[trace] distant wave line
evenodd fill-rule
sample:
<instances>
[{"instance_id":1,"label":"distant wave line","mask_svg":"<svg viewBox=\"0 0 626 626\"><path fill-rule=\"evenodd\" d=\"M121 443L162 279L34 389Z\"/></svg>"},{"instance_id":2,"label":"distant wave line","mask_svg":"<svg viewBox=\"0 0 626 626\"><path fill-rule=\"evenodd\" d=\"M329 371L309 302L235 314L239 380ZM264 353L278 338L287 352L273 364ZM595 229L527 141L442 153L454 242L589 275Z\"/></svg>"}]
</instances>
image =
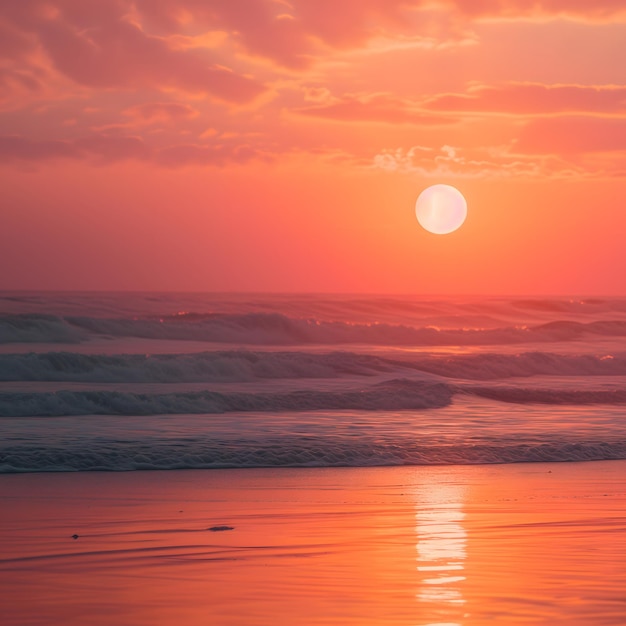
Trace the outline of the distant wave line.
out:
<instances>
[{"instance_id":1,"label":"distant wave line","mask_svg":"<svg viewBox=\"0 0 626 626\"><path fill-rule=\"evenodd\" d=\"M436 346L441 345L491 345L541 342L572 341L587 336L626 337L626 320L613 320L582 322L564 320L554 321L533 326L513 326L497 328L438 328L430 326L415 327L406 325L383 323L355 323L294 318L278 313L246 313L242 314L189 314L152 318L128 318L110 319L104 318L31 314L17 315L0 315L0 343L79 343L95 337L128 337L173 340L187 340L258 345L328 345L347 344Z\"/></svg>"}]
</instances>

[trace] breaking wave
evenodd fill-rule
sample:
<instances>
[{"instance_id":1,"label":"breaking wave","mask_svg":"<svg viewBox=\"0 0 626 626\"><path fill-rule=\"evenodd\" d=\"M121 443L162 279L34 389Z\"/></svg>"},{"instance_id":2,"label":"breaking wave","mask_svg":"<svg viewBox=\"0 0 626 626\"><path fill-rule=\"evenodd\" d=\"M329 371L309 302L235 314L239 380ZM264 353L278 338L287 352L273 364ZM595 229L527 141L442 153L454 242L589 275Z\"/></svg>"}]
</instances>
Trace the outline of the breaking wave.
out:
<instances>
[{"instance_id":1,"label":"breaking wave","mask_svg":"<svg viewBox=\"0 0 626 626\"><path fill-rule=\"evenodd\" d=\"M626 375L626 354L558 354L532 351L516 354L491 353L432 356L411 360L409 365L418 370L446 377L473 380L494 380L515 377L527 377L539 375L552 376L615 376Z\"/></svg>"},{"instance_id":2,"label":"breaking wave","mask_svg":"<svg viewBox=\"0 0 626 626\"><path fill-rule=\"evenodd\" d=\"M597 404L626 404L626 389L564 389L503 387L466 387L468 393L485 398L502 402L520 404L582 405Z\"/></svg>"},{"instance_id":3,"label":"breaking wave","mask_svg":"<svg viewBox=\"0 0 626 626\"><path fill-rule=\"evenodd\" d=\"M140 354L105 355L62 352L15 354L0 354L0 381L47 381L104 383L127 382L143 383L212 382L242 382L273 379L334 378L345 376L367 376L410 369L449 378L476 380L490 380L538 375L571 376L615 376L626 375L626 354L581 355L528 352L517 354L488 353L451 355L429 355L400 360L344 351L326 353L286 352L257 352L245 350L233 350L197 353L144 355Z\"/></svg>"},{"instance_id":4,"label":"breaking wave","mask_svg":"<svg viewBox=\"0 0 626 626\"><path fill-rule=\"evenodd\" d=\"M6 448L0 451L0 473L71 471L108 471L279 467L315 467L479 464L611 460L626 458L626 442L620 441L573 442L559 441L545 443L465 444L442 446L422 445L412 442L391 443L367 441L357 442L336 441L316 438L285 439L263 442L239 440L236 445L218 441L187 441L148 444L137 442L108 444L104 442L95 442L88 447L51 446L45 449L25 446Z\"/></svg>"},{"instance_id":5,"label":"breaking wave","mask_svg":"<svg viewBox=\"0 0 626 626\"><path fill-rule=\"evenodd\" d=\"M389 411L440 408L448 405L455 394L468 394L503 402L521 404L626 404L626 389L574 389L530 387L478 386L467 385L455 386L446 383L405 379L394 379L362 388L337 391L306 390L262 393L200 391L169 393L137 393L117 391L64 391L31 393L21 392L0 393L0 417L32 417L99 415L125 415L210 414L233 412L269 412L335 410Z\"/></svg>"},{"instance_id":6,"label":"breaking wave","mask_svg":"<svg viewBox=\"0 0 626 626\"><path fill-rule=\"evenodd\" d=\"M452 388L444 383L432 383L417 381L393 380L361 389L341 391L317 391L307 390L282 393L224 393L209 391L151 394L110 391L65 391L34 393L0 393L0 417L95 415L128 415L203 414L237 412L332 410L400 410L444 407L450 403L453 393Z\"/></svg>"},{"instance_id":7,"label":"breaking wave","mask_svg":"<svg viewBox=\"0 0 626 626\"><path fill-rule=\"evenodd\" d=\"M396 365L392 362L375 356L345 352L334 352L326 354L311 354L299 352L255 352L239 350L196 353L152 355L135 354L115 355L97 355L63 352L0 355L0 381L63 381L86 382L242 382L262 379L296 378L332 378L344 375L370 375L390 371Z\"/></svg>"},{"instance_id":8,"label":"breaking wave","mask_svg":"<svg viewBox=\"0 0 626 626\"><path fill-rule=\"evenodd\" d=\"M441 329L429 326L415 327L406 325L383 323L358 323L292 318L279 313L207 314L186 313L172 316L110 319L103 318L31 314L19 315L0 315L0 343L77 343L93 337L128 337L173 340L189 340L260 345L343 344L397 345L457 345L502 344L536 342L571 341L586 336L626 336L626 321L618 320L585 322L557 321L531 326L515 326L496 328L455 328Z\"/></svg>"},{"instance_id":9,"label":"breaking wave","mask_svg":"<svg viewBox=\"0 0 626 626\"><path fill-rule=\"evenodd\" d=\"M0 315L0 343L78 343L86 339L86 334L75 327L62 317L52 315L36 314L10 315Z\"/></svg>"}]
</instances>

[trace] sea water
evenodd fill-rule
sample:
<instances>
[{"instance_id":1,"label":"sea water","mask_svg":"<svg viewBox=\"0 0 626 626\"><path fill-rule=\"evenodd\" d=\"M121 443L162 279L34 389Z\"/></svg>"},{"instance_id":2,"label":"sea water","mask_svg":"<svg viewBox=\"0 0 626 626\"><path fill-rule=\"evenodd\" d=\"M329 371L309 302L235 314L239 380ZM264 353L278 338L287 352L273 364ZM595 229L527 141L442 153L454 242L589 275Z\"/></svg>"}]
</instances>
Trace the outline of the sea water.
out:
<instances>
[{"instance_id":1,"label":"sea water","mask_svg":"<svg viewBox=\"0 0 626 626\"><path fill-rule=\"evenodd\" d=\"M153 293L4 293L0 293L0 472L67 471L247 467L297 467L504 463L626 459L626 299L566 297L455 297Z\"/></svg>"}]
</instances>

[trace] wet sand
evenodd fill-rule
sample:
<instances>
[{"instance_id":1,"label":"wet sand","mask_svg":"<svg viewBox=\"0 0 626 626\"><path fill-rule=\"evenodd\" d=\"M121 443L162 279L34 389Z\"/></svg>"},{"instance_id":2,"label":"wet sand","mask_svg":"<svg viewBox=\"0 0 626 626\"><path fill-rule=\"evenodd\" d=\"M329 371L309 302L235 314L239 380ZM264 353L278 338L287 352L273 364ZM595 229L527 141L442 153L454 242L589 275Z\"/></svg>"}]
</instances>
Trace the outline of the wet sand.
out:
<instances>
[{"instance_id":1,"label":"wet sand","mask_svg":"<svg viewBox=\"0 0 626 626\"><path fill-rule=\"evenodd\" d=\"M0 616L6 625L223 625L326 624L440 626L481 626L485 624L624 625L626 616L626 460L609 462L437 467L157 471L118 473L22 474L0 476Z\"/></svg>"}]
</instances>

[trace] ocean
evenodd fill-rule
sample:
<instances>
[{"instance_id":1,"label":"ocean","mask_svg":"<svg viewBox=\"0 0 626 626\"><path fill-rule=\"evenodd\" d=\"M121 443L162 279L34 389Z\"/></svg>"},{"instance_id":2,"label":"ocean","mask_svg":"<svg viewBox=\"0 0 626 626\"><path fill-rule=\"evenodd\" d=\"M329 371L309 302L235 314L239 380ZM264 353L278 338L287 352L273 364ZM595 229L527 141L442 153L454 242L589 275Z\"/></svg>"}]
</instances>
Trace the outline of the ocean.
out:
<instances>
[{"instance_id":1,"label":"ocean","mask_svg":"<svg viewBox=\"0 0 626 626\"><path fill-rule=\"evenodd\" d=\"M626 298L464 297L162 293L50 293L0 292L0 473L209 468L371 466L545 462L626 459Z\"/></svg>"}]
</instances>

